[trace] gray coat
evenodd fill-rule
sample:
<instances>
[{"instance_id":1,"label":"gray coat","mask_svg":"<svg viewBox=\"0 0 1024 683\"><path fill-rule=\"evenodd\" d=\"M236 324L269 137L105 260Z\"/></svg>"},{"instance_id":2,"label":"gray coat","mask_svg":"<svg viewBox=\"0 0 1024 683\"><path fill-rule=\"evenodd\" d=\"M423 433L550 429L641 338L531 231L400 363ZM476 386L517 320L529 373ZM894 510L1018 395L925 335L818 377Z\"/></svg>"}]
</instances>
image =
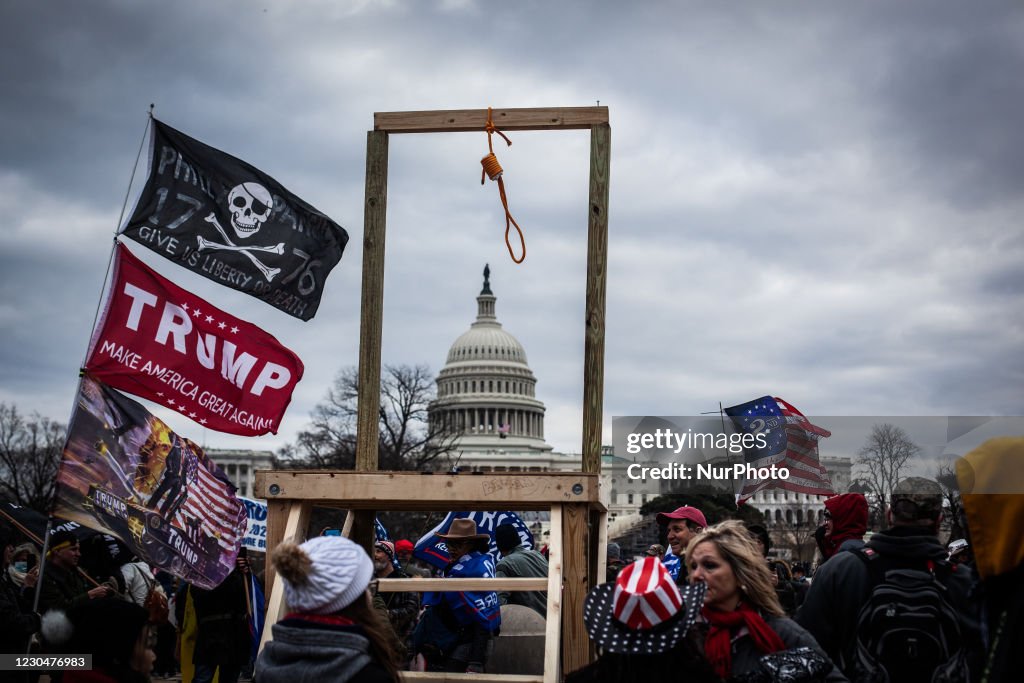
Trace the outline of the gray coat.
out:
<instances>
[{"instance_id":1,"label":"gray coat","mask_svg":"<svg viewBox=\"0 0 1024 683\"><path fill-rule=\"evenodd\" d=\"M543 578L548 576L548 560L539 552L520 545L503 555L502 559L496 565L496 577L515 578ZM523 592L499 592L499 598L502 604L519 604L530 608L546 618L547 604L547 591L533 591Z\"/></svg>"},{"instance_id":2,"label":"gray coat","mask_svg":"<svg viewBox=\"0 0 1024 683\"><path fill-rule=\"evenodd\" d=\"M267 643L255 662L254 680L258 683L339 683L351 681L361 683L377 683L391 680L384 669L374 662L369 652L369 639L356 631L325 627L319 628L312 625L290 625L286 622L272 625L273 639Z\"/></svg>"}]
</instances>

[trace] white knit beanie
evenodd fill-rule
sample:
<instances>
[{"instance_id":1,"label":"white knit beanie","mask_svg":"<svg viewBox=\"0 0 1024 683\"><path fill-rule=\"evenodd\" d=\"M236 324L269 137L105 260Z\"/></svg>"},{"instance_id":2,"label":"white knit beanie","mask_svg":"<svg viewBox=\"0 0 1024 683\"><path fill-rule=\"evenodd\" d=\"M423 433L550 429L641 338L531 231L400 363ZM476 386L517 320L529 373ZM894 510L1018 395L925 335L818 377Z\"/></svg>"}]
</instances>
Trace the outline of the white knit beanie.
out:
<instances>
[{"instance_id":1,"label":"white knit beanie","mask_svg":"<svg viewBox=\"0 0 1024 683\"><path fill-rule=\"evenodd\" d=\"M323 536L313 538L298 546L286 542L275 550L273 561L275 567L284 580L286 602L291 609L302 612L318 614L331 614L339 611L356 601L365 591L373 575L373 563L362 547L344 537Z\"/></svg>"}]
</instances>

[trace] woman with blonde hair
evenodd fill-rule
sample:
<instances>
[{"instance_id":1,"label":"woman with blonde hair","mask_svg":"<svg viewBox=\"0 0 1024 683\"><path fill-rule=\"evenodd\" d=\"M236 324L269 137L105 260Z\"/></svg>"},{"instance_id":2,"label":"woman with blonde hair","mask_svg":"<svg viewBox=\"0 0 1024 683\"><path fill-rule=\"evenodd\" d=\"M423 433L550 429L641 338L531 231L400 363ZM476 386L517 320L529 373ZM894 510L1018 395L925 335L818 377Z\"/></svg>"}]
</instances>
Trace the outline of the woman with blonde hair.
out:
<instances>
[{"instance_id":1,"label":"woman with blonde hair","mask_svg":"<svg viewBox=\"0 0 1024 683\"><path fill-rule=\"evenodd\" d=\"M373 608L368 588L373 578L373 564L364 549L345 537L323 536L311 539L303 544L283 543L273 552L272 563L284 582L286 604L291 611L280 621L272 626L273 640L267 643L256 661L255 679L262 683L295 683L303 681L374 683L398 680L397 667L398 658L391 645L389 627Z\"/></svg>"},{"instance_id":2,"label":"woman with blonde hair","mask_svg":"<svg viewBox=\"0 0 1024 683\"><path fill-rule=\"evenodd\" d=\"M685 556L691 583L702 582L707 586L700 619L695 629L703 642L704 654L717 674L726 679L758 675L786 650L790 659L803 665L807 675L801 680L839 682L847 680L829 659L811 635L785 615L777 597L770 573L755 541L741 522L733 520L710 526L689 541Z\"/></svg>"}]
</instances>

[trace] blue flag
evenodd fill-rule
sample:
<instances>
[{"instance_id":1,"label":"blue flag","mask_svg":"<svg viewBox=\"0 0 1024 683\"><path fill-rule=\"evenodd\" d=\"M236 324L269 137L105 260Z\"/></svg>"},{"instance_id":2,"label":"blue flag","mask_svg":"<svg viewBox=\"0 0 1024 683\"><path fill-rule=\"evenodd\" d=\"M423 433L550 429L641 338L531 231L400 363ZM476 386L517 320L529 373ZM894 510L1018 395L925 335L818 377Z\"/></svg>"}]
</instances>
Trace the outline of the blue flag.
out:
<instances>
[{"instance_id":1,"label":"blue flag","mask_svg":"<svg viewBox=\"0 0 1024 683\"><path fill-rule=\"evenodd\" d=\"M749 402L723 409L726 415L730 416L738 431L743 434L762 435L765 446L745 449L745 461L749 463L764 460L768 458L781 459L784 454L787 440L785 428L786 421L776 401L770 396L765 396Z\"/></svg>"},{"instance_id":2,"label":"blue flag","mask_svg":"<svg viewBox=\"0 0 1024 683\"><path fill-rule=\"evenodd\" d=\"M737 496L737 504L741 504L760 490L767 488L778 488L811 495L831 495L835 493L826 470L820 463L818 445L819 439L831 436L829 431L811 423L799 410L779 397L764 396L752 401L724 409L742 434L755 436L755 447L745 449L745 461L760 467L779 465L788 469L788 479L761 479L748 475L747 480Z\"/></svg>"},{"instance_id":3,"label":"blue flag","mask_svg":"<svg viewBox=\"0 0 1024 683\"><path fill-rule=\"evenodd\" d=\"M669 550L662 559L663 563L674 581L678 581L679 574L682 562L681 558L678 557Z\"/></svg>"},{"instance_id":4,"label":"blue flag","mask_svg":"<svg viewBox=\"0 0 1024 683\"><path fill-rule=\"evenodd\" d=\"M458 592L424 592L423 605L428 606L436 605L442 602L446 602L454 614L459 624L466 626L476 623L491 631L500 628L501 622L500 602L496 591L464 591ZM447 576L453 578L495 578L495 560L490 554L473 552L451 568Z\"/></svg>"},{"instance_id":5,"label":"blue flag","mask_svg":"<svg viewBox=\"0 0 1024 683\"><path fill-rule=\"evenodd\" d=\"M265 597L262 588L254 575L249 573L249 585L247 588L250 592L252 611L250 618L250 632L252 636L252 655L253 661L257 657L261 640L264 624L263 616L265 612Z\"/></svg>"},{"instance_id":6,"label":"blue flag","mask_svg":"<svg viewBox=\"0 0 1024 683\"><path fill-rule=\"evenodd\" d=\"M428 563L437 568L444 569L450 561L445 541L436 535L448 533L453 520L460 518L470 518L476 523L478 533L489 533L489 552L495 562L499 555L494 538L494 531L500 524L512 524L518 531L522 545L530 550L534 548L534 538L529 528L516 513L509 511L484 512L480 511L461 511L449 513L442 522L424 535L415 545L413 554L416 558Z\"/></svg>"}]
</instances>

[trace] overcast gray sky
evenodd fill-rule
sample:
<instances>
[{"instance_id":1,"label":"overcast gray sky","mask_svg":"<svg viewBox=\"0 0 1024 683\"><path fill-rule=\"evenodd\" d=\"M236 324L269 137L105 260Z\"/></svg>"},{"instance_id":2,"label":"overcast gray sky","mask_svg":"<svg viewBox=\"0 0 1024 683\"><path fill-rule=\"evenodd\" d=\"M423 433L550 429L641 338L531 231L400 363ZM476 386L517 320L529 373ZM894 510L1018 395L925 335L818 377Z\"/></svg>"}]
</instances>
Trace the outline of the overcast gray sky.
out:
<instances>
[{"instance_id":1,"label":"overcast gray sky","mask_svg":"<svg viewBox=\"0 0 1024 683\"><path fill-rule=\"evenodd\" d=\"M136 253L168 277L274 334L304 360L306 371L279 435L248 440L212 432L162 408L155 411L182 434L213 447L276 449L294 437L340 367L357 363L366 133L377 110L608 105L612 129L605 401L606 443L613 415L686 415L777 394L810 415L1024 415L1024 229L1024 10L1016 3L688 3L407 1L43 2L4 0L0 4L0 400L63 421L68 420L118 218L151 102L166 123L261 168L347 228L353 239L328 284L317 318L304 324L256 300L211 284L132 244ZM497 188L478 184L485 134L391 136L383 354L385 362L442 366L449 346L472 322L484 263L490 263L499 319L525 346L547 413L547 440L560 451L580 451L588 132L510 132L513 147L496 150L505 170L510 205L526 236L529 258L518 267L507 257Z\"/></svg>"}]
</instances>

